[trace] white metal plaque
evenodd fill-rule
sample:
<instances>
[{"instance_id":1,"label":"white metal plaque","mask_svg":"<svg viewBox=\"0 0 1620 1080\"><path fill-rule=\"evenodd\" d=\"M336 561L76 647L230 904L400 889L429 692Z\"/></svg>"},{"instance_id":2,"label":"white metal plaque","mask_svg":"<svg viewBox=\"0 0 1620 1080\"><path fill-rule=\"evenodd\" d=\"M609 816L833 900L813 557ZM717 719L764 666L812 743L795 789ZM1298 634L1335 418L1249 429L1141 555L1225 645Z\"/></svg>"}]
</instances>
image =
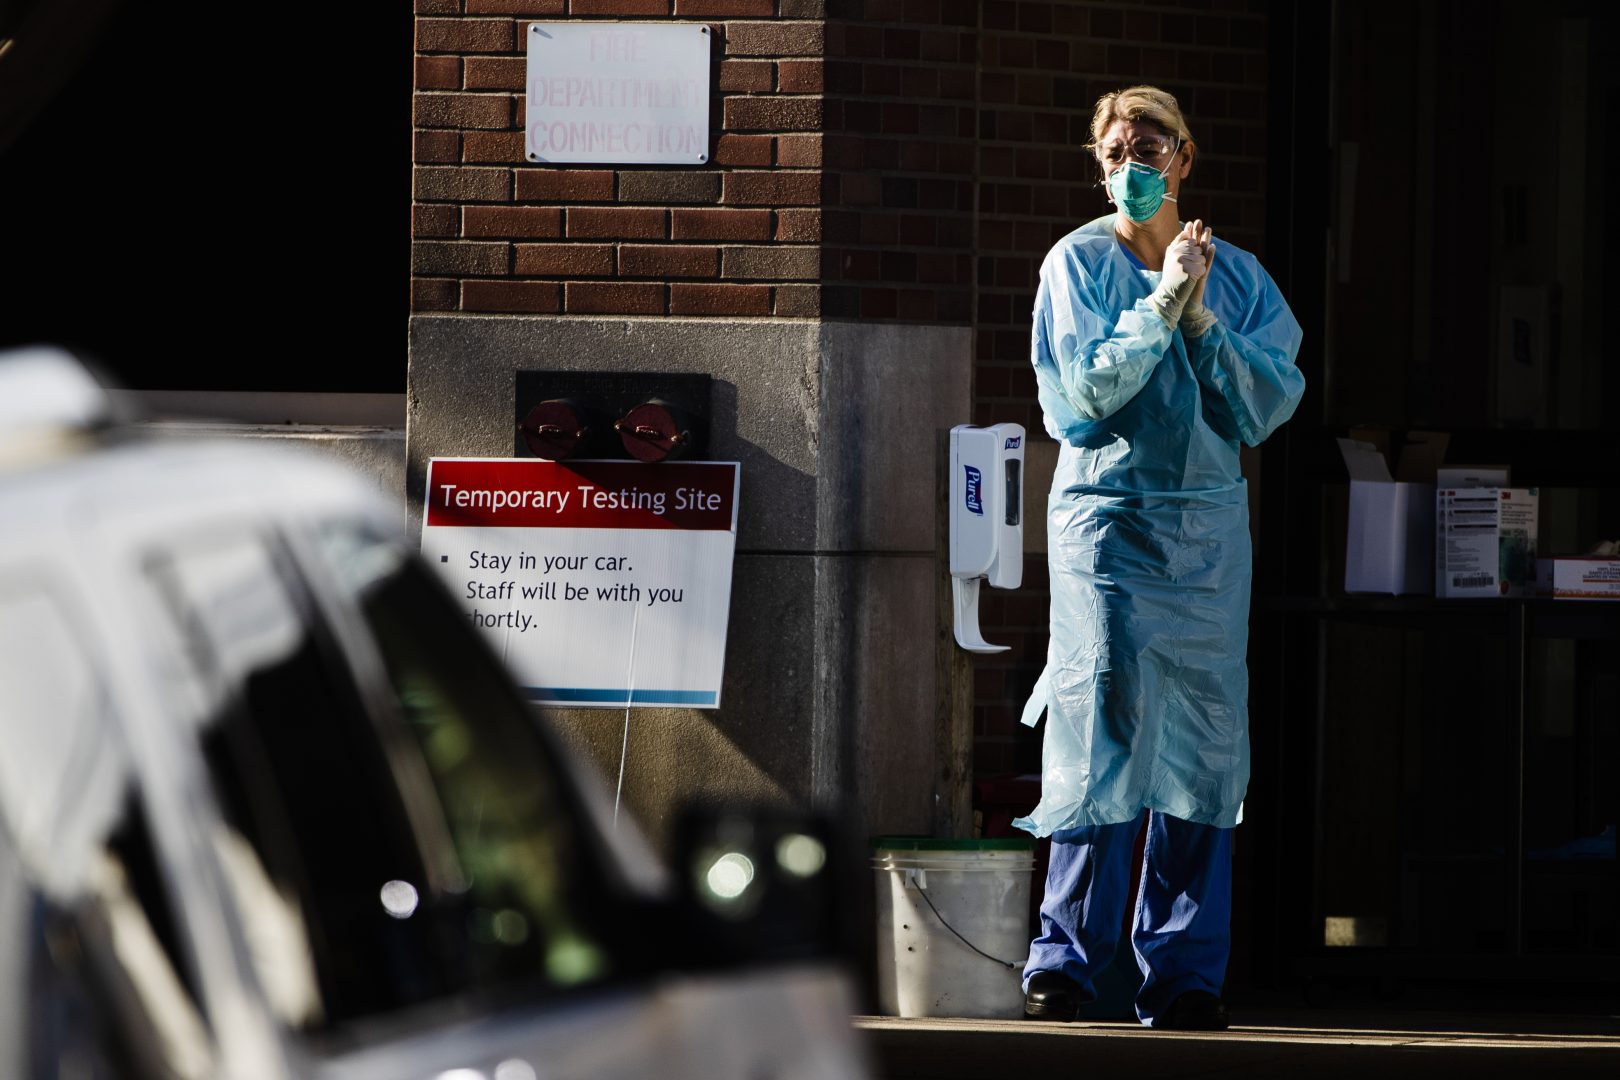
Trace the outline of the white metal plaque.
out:
<instances>
[{"instance_id":1,"label":"white metal plaque","mask_svg":"<svg viewBox=\"0 0 1620 1080\"><path fill-rule=\"evenodd\" d=\"M698 164L706 162L709 145L709 101L711 34L706 24L578 23L529 25L525 125L527 160L544 163L631 163Z\"/></svg>"}]
</instances>

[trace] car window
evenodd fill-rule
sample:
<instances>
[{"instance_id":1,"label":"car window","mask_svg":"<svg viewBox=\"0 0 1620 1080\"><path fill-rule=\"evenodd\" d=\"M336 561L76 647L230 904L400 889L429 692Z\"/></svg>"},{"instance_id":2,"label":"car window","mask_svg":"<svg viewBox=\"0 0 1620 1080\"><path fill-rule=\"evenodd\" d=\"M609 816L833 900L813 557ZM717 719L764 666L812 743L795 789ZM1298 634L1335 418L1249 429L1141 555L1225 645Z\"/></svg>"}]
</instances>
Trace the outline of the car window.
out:
<instances>
[{"instance_id":1,"label":"car window","mask_svg":"<svg viewBox=\"0 0 1620 1080\"><path fill-rule=\"evenodd\" d=\"M217 845L231 888L263 941L249 943L254 965L281 1019L294 1028L320 1033L450 996L539 992L599 980L613 974L603 931L611 913L560 775L503 673L436 590L438 586L391 544L356 528L323 531L319 550L342 597L318 599L282 549L253 535L196 539L153 556L147 573L187 640L188 665L201 674L208 704L195 726L228 829ZM354 674L359 653L368 658L380 687ZM340 624L358 607L365 627ZM423 821L426 801L436 828Z\"/></svg>"},{"instance_id":2,"label":"car window","mask_svg":"<svg viewBox=\"0 0 1620 1080\"><path fill-rule=\"evenodd\" d=\"M457 948L467 960L466 979L479 986L542 976L550 985L570 986L607 978L613 966L605 943L612 899L604 894L605 879L561 768L502 669L443 593L439 583L394 544L356 524L331 522L319 531L319 549L340 588L359 608L370 629L398 709L416 742L437 793L466 888Z\"/></svg>"},{"instance_id":3,"label":"car window","mask_svg":"<svg viewBox=\"0 0 1620 1080\"><path fill-rule=\"evenodd\" d=\"M60 914L78 944L48 949L32 979L36 1017L53 1020L32 1030L36 1060L58 1057L64 1065L87 1065L93 1056L109 1074L123 1075L125 1065L165 1075L202 1078L213 1073L213 1047L160 862L102 670L75 630L71 604L50 587L0 576L0 737L8 749L0 757L0 825L19 838L18 846L52 896L75 898L71 911Z\"/></svg>"},{"instance_id":4,"label":"car window","mask_svg":"<svg viewBox=\"0 0 1620 1080\"><path fill-rule=\"evenodd\" d=\"M273 1007L284 1021L297 1028L320 1029L441 997L452 989L429 919L401 910L393 898L403 890L424 891L428 877L385 753L353 681L318 634L307 606L290 586L273 551L256 536L202 538L151 555L146 574L181 630L190 664L204 690L202 713L193 719L206 767L223 812L224 832L215 838L216 854L242 917L250 957Z\"/></svg>"}]
</instances>

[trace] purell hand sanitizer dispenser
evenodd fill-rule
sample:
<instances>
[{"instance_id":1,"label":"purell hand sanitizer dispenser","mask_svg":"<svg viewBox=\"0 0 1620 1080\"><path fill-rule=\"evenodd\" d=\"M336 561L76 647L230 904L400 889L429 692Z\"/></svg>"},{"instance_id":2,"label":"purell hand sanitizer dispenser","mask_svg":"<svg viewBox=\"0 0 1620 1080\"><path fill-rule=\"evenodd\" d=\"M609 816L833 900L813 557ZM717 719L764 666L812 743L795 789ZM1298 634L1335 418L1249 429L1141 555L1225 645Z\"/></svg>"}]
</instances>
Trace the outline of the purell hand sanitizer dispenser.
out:
<instances>
[{"instance_id":1,"label":"purell hand sanitizer dispenser","mask_svg":"<svg viewBox=\"0 0 1620 1080\"><path fill-rule=\"evenodd\" d=\"M980 582L985 579L993 587L1011 589L1021 585L1023 553L1022 544L1022 472L1024 453L1024 428L1016 423L1003 423L988 427L961 425L952 428L950 443L950 559L954 604L954 627L956 642L966 650L982 653L1004 652L1010 647L993 645L983 640L979 626L978 603Z\"/></svg>"}]
</instances>

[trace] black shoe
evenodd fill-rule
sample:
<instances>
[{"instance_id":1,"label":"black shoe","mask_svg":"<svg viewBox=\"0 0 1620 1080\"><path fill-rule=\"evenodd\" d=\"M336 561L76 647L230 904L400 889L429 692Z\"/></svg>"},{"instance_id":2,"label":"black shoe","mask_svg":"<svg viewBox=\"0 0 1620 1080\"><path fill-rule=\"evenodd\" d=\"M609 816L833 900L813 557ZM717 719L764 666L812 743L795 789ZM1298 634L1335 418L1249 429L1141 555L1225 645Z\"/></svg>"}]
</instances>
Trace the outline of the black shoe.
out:
<instances>
[{"instance_id":1,"label":"black shoe","mask_svg":"<svg viewBox=\"0 0 1620 1080\"><path fill-rule=\"evenodd\" d=\"M1153 1027L1174 1030L1203 1031L1227 1030L1229 1024L1228 1013L1220 997L1210 992L1193 990L1183 993L1174 1000L1164 1016L1155 1023Z\"/></svg>"},{"instance_id":2,"label":"black shoe","mask_svg":"<svg viewBox=\"0 0 1620 1080\"><path fill-rule=\"evenodd\" d=\"M1055 971L1040 971L1031 976L1026 993L1024 1013L1026 1018L1044 1020L1068 1022L1076 1020L1081 1005L1088 1003L1090 999L1076 982Z\"/></svg>"}]
</instances>

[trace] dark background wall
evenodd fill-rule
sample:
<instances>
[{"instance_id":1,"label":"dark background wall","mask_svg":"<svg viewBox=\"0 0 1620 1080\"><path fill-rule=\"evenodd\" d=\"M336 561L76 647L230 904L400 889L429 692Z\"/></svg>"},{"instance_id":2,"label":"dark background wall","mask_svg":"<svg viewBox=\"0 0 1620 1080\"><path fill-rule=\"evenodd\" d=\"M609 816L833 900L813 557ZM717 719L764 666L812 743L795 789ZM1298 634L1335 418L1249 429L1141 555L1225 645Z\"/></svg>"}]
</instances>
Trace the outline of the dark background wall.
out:
<instances>
[{"instance_id":1,"label":"dark background wall","mask_svg":"<svg viewBox=\"0 0 1620 1080\"><path fill-rule=\"evenodd\" d=\"M0 344L52 339L90 352L125 383L139 388L403 392L405 379L410 141L409 118L411 13L407 5L332 5L310 20L238 5L211 5L205 21L188 5L122 4L103 23L82 28L94 40L87 59L10 145L0 147L0 199L8 222L0 246Z\"/></svg>"}]
</instances>

